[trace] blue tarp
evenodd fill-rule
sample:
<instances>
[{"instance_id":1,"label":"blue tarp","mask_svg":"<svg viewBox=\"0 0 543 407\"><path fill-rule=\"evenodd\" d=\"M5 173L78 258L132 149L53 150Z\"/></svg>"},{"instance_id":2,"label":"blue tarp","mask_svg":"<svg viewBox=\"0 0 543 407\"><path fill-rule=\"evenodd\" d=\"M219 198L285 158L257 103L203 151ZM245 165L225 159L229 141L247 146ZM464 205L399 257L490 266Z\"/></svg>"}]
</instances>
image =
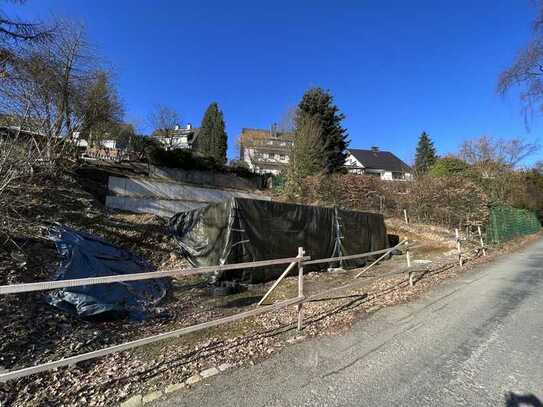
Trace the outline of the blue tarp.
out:
<instances>
[{"instance_id":1,"label":"blue tarp","mask_svg":"<svg viewBox=\"0 0 543 407\"><path fill-rule=\"evenodd\" d=\"M48 302L54 306L81 317L90 317L106 313L111 317L122 317L127 316L133 319L144 319L150 308L158 303L166 295L169 284L169 279L162 278L127 282L72 287L56 290L48 296ZM65 226L57 225L50 229L50 239L54 241L61 258L57 280L62 280L149 272L156 271L145 259L136 256L127 250L117 247L102 239L87 233L74 230Z\"/></svg>"}]
</instances>

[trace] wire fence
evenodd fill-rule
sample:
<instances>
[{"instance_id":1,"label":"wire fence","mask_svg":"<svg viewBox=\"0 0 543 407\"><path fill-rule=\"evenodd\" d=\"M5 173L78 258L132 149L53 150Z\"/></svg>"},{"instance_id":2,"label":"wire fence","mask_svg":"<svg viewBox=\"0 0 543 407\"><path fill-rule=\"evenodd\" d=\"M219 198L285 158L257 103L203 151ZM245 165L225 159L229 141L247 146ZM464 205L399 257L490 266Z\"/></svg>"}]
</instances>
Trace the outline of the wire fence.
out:
<instances>
[{"instance_id":1,"label":"wire fence","mask_svg":"<svg viewBox=\"0 0 543 407\"><path fill-rule=\"evenodd\" d=\"M487 228L487 242L495 244L503 243L518 237L536 233L541 229L541 224L534 212L528 210L502 206L496 206L491 208L489 222Z\"/></svg>"}]
</instances>

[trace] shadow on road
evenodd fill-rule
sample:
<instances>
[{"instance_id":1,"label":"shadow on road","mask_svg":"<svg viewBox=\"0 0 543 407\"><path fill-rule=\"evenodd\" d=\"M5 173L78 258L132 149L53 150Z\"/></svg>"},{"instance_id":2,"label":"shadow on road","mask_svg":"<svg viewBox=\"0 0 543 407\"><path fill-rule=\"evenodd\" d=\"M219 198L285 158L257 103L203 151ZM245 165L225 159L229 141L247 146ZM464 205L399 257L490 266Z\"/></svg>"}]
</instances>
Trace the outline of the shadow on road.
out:
<instances>
[{"instance_id":1,"label":"shadow on road","mask_svg":"<svg viewBox=\"0 0 543 407\"><path fill-rule=\"evenodd\" d=\"M540 399L533 394L523 394L521 395L510 392L505 395L505 407L519 407L523 406L528 407L543 407L543 404Z\"/></svg>"}]
</instances>

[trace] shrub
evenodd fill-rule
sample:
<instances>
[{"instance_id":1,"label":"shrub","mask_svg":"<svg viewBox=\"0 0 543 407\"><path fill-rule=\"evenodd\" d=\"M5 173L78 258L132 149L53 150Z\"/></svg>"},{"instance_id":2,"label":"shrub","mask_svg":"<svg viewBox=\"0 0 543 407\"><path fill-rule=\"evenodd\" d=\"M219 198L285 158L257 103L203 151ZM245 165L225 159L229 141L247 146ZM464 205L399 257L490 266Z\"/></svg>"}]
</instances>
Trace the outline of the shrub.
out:
<instances>
[{"instance_id":1,"label":"shrub","mask_svg":"<svg viewBox=\"0 0 543 407\"><path fill-rule=\"evenodd\" d=\"M389 216L401 216L405 208L412 219L416 221L451 226L458 226L466 222L475 221L485 221L488 217L488 197L482 189L472 181L464 177L454 176L433 177L429 176L422 176L411 182L397 182L383 181L376 177L344 174L309 176L302 181L300 194L295 200L299 203L337 206L357 210L379 212Z\"/></svg>"},{"instance_id":2,"label":"shrub","mask_svg":"<svg viewBox=\"0 0 543 407\"><path fill-rule=\"evenodd\" d=\"M227 168L229 172L237 175L242 177L249 178L257 176L250 169L248 165L245 161L239 160L233 160Z\"/></svg>"},{"instance_id":3,"label":"shrub","mask_svg":"<svg viewBox=\"0 0 543 407\"><path fill-rule=\"evenodd\" d=\"M449 156L438 159L437 161L431 168L429 174L435 177L448 176L460 175L464 173L469 169L469 165L464 161L455 157Z\"/></svg>"},{"instance_id":4,"label":"shrub","mask_svg":"<svg viewBox=\"0 0 543 407\"><path fill-rule=\"evenodd\" d=\"M217 163L213 158L200 156L189 150L180 149L166 150L160 146L156 141L151 141L147 149L147 153L148 161L153 165L171 168L178 168L186 170L223 170L223 166Z\"/></svg>"}]
</instances>

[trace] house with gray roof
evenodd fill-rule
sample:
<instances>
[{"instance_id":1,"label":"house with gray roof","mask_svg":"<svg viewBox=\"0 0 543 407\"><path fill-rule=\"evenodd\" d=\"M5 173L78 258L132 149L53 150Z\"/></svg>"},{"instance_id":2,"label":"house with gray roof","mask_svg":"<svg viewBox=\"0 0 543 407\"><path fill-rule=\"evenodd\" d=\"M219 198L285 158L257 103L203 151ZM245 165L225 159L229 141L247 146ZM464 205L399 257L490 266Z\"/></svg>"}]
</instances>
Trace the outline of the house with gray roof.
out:
<instances>
[{"instance_id":1,"label":"house with gray roof","mask_svg":"<svg viewBox=\"0 0 543 407\"><path fill-rule=\"evenodd\" d=\"M382 151L377 147L373 147L369 150L361 149L346 149L347 154L345 166L350 173L365 175L376 176L383 180L392 181L402 181L411 180L413 172L412 168L392 153L387 151Z\"/></svg>"}]
</instances>

